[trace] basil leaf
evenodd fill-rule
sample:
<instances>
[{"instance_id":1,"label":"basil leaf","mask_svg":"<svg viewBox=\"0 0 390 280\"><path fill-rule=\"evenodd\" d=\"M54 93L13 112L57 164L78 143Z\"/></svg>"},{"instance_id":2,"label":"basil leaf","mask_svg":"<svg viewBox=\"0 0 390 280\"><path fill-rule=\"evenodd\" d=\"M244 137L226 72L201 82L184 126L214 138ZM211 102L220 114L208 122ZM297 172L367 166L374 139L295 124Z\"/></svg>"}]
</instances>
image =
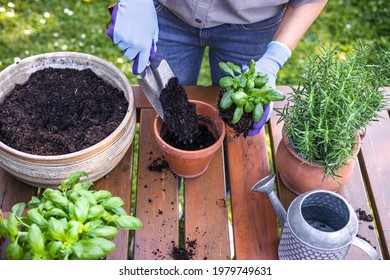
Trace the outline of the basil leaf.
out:
<instances>
[{"instance_id":1,"label":"basil leaf","mask_svg":"<svg viewBox=\"0 0 390 280\"><path fill-rule=\"evenodd\" d=\"M219 83L220 87L224 88L228 88L232 86L233 82L233 81L232 77L228 76L226 76L222 78L219 81Z\"/></svg>"},{"instance_id":2,"label":"basil leaf","mask_svg":"<svg viewBox=\"0 0 390 280\"><path fill-rule=\"evenodd\" d=\"M31 210L31 208L35 208L38 207L38 206L41 202L41 200L35 196L32 196L31 200L29 201L27 205L29 209L30 208Z\"/></svg>"},{"instance_id":3,"label":"basil leaf","mask_svg":"<svg viewBox=\"0 0 390 280\"><path fill-rule=\"evenodd\" d=\"M26 206L26 203L22 202L15 204L11 209L12 212L18 217L22 216L22 214Z\"/></svg>"},{"instance_id":4,"label":"basil leaf","mask_svg":"<svg viewBox=\"0 0 390 280\"><path fill-rule=\"evenodd\" d=\"M69 202L68 198L63 195L60 191L56 190L54 190L47 192L48 189L46 189L43 194L44 197L51 201L55 204L64 208L67 208L69 203Z\"/></svg>"},{"instance_id":5,"label":"basil leaf","mask_svg":"<svg viewBox=\"0 0 390 280\"><path fill-rule=\"evenodd\" d=\"M35 224L32 224L29 229L28 232L28 238L27 236L28 243L34 253L41 255L45 255L45 239L43 234L39 227Z\"/></svg>"},{"instance_id":6,"label":"basil leaf","mask_svg":"<svg viewBox=\"0 0 390 280\"><path fill-rule=\"evenodd\" d=\"M106 190L100 190L93 193L93 194L95 198L98 203L102 202L108 199L113 196L112 195L111 192L110 192Z\"/></svg>"},{"instance_id":7,"label":"basil leaf","mask_svg":"<svg viewBox=\"0 0 390 280\"><path fill-rule=\"evenodd\" d=\"M32 223L36 224L37 225L42 229L47 229L48 225L48 223L46 219L39 213L38 208L29 209L26 215L27 219Z\"/></svg>"},{"instance_id":8,"label":"basil leaf","mask_svg":"<svg viewBox=\"0 0 390 280\"><path fill-rule=\"evenodd\" d=\"M8 220L6 219L2 219L0 222L0 235L4 237L5 238L7 238L9 234L8 227ZM0 218L1 220L1 215Z\"/></svg>"},{"instance_id":9,"label":"basil leaf","mask_svg":"<svg viewBox=\"0 0 390 280\"><path fill-rule=\"evenodd\" d=\"M118 231L115 227L111 226L102 226L93 229L87 232L87 235L91 237L99 237L111 239L115 237L118 233Z\"/></svg>"},{"instance_id":10,"label":"basil leaf","mask_svg":"<svg viewBox=\"0 0 390 280\"><path fill-rule=\"evenodd\" d=\"M19 234L18 225L15 213L11 213L8 217L8 221L7 225L8 227L8 231L11 237L15 237Z\"/></svg>"},{"instance_id":11,"label":"basil leaf","mask_svg":"<svg viewBox=\"0 0 390 280\"><path fill-rule=\"evenodd\" d=\"M235 124L240 120L243 113L243 106L237 106L234 112L233 117L231 123L234 124Z\"/></svg>"},{"instance_id":12,"label":"basil leaf","mask_svg":"<svg viewBox=\"0 0 390 280\"><path fill-rule=\"evenodd\" d=\"M264 114L264 110L263 105L262 103L258 103L255 107L252 113L254 122L259 122L262 118Z\"/></svg>"},{"instance_id":13,"label":"basil leaf","mask_svg":"<svg viewBox=\"0 0 390 280\"><path fill-rule=\"evenodd\" d=\"M219 104L220 108L225 110L229 108L230 108L233 103L233 100L231 99L231 95L233 92L233 90L229 89L223 94Z\"/></svg>"},{"instance_id":14,"label":"basil leaf","mask_svg":"<svg viewBox=\"0 0 390 280\"><path fill-rule=\"evenodd\" d=\"M66 233L66 242L72 244L78 241L79 239L79 225L77 223L73 223L69 228Z\"/></svg>"},{"instance_id":15,"label":"basil leaf","mask_svg":"<svg viewBox=\"0 0 390 280\"><path fill-rule=\"evenodd\" d=\"M21 260L23 257L23 248L15 241L13 242L11 242L7 247L5 251L5 256L6 254L7 259L14 260Z\"/></svg>"},{"instance_id":16,"label":"basil leaf","mask_svg":"<svg viewBox=\"0 0 390 280\"><path fill-rule=\"evenodd\" d=\"M123 200L119 197L112 197L108 199L101 204L104 208L109 210L113 209L117 207L121 207L125 204Z\"/></svg>"},{"instance_id":17,"label":"basil leaf","mask_svg":"<svg viewBox=\"0 0 390 280\"><path fill-rule=\"evenodd\" d=\"M88 215L87 218L88 220L97 219L103 216L105 210L103 206L99 205L92 205L89 209Z\"/></svg>"},{"instance_id":18,"label":"basil leaf","mask_svg":"<svg viewBox=\"0 0 390 280\"><path fill-rule=\"evenodd\" d=\"M265 98L269 100L270 101L280 101L284 100L286 96L285 95L285 94L277 90L273 89L271 89L267 94Z\"/></svg>"},{"instance_id":19,"label":"basil leaf","mask_svg":"<svg viewBox=\"0 0 390 280\"><path fill-rule=\"evenodd\" d=\"M86 240L84 239L79 241L73 245L73 251L77 258L81 260L95 260L103 257L115 250L116 246L112 241L102 238L93 238Z\"/></svg>"},{"instance_id":20,"label":"basil leaf","mask_svg":"<svg viewBox=\"0 0 390 280\"><path fill-rule=\"evenodd\" d=\"M68 214L66 212L59 208L54 208L50 210L45 212L45 218L56 217L54 218L64 217L68 218Z\"/></svg>"},{"instance_id":21,"label":"basil leaf","mask_svg":"<svg viewBox=\"0 0 390 280\"><path fill-rule=\"evenodd\" d=\"M89 204L88 200L84 197L80 197L75 203L75 211L76 219L81 222L83 222L87 219L89 210Z\"/></svg>"},{"instance_id":22,"label":"basil leaf","mask_svg":"<svg viewBox=\"0 0 390 280\"><path fill-rule=\"evenodd\" d=\"M88 190L83 189L83 190L80 191L80 194L87 199L89 204L92 205L96 205L97 203L97 201L92 192Z\"/></svg>"},{"instance_id":23,"label":"basil leaf","mask_svg":"<svg viewBox=\"0 0 390 280\"><path fill-rule=\"evenodd\" d=\"M59 252L63 244L63 242L59 241L52 241L48 243L47 247L47 251L51 259L58 259L58 257L60 252Z\"/></svg>"},{"instance_id":24,"label":"basil leaf","mask_svg":"<svg viewBox=\"0 0 390 280\"><path fill-rule=\"evenodd\" d=\"M239 86L242 88L246 87L247 81L249 79L245 78L247 77L241 76L239 82Z\"/></svg>"},{"instance_id":25,"label":"basil leaf","mask_svg":"<svg viewBox=\"0 0 390 280\"><path fill-rule=\"evenodd\" d=\"M81 177L87 177L88 175L86 172L82 171L77 171L72 174L66 179L63 181L59 187L59 189L63 191L67 190L69 185L72 186L78 183L79 182Z\"/></svg>"},{"instance_id":26,"label":"basil leaf","mask_svg":"<svg viewBox=\"0 0 390 280\"><path fill-rule=\"evenodd\" d=\"M137 218L132 216L127 215L121 216L120 216L112 220L118 226L123 229L131 230L138 229L142 229L142 222Z\"/></svg>"},{"instance_id":27,"label":"basil leaf","mask_svg":"<svg viewBox=\"0 0 390 280\"><path fill-rule=\"evenodd\" d=\"M244 110L247 114L248 113L252 112L255 106L252 102L248 101L244 106Z\"/></svg>"},{"instance_id":28,"label":"basil leaf","mask_svg":"<svg viewBox=\"0 0 390 280\"><path fill-rule=\"evenodd\" d=\"M234 71L235 73L240 74L241 74L241 70L240 66L236 65L231 62L226 62L226 65Z\"/></svg>"},{"instance_id":29,"label":"basil leaf","mask_svg":"<svg viewBox=\"0 0 390 280\"><path fill-rule=\"evenodd\" d=\"M64 227L62 222L52 217L49 221L48 224L48 233L50 237L54 240L64 241L66 240L66 236Z\"/></svg>"},{"instance_id":30,"label":"basil leaf","mask_svg":"<svg viewBox=\"0 0 390 280\"><path fill-rule=\"evenodd\" d=\"M219 67L223 73L227 75L231 75L233 77L235 76L233 71L227 64L223 62L219 62Z\"/></svg>"},{"instance_id":31,"label":"basil leaf","mask_svg":"<svg viewBox=\"0 0 390 280\"><path fill-rule=\"evenodd\" d=\"M256 87L260 88L264 86L268 83L268 75L265 74L260 76L255 79L255 83Z\"/></svg>"},{"instance_id":32,"label":"basil leaf","mask_svg":"<svg viewBox=\"0 0 390 280\"><path fill-rule=\"evenodd\" d=\"M75 213L75 207L74 203L70 202L69 201L68 208L68 214L70 218L70 219L75 220L77 220Z\"/></svg>"}]
</instances>

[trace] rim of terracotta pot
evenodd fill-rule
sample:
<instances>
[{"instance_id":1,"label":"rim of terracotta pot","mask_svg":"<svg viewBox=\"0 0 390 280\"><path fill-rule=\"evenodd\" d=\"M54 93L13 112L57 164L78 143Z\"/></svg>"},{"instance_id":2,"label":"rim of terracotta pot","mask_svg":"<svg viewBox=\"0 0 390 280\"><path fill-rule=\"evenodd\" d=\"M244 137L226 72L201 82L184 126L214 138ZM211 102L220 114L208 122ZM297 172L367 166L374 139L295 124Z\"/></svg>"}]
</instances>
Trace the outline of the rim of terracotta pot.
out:
<instances>
[{"instance_id":1,"label":"rim of terracotta pot","mask_svg":"<svg viewBox=\"0 0 390 280\"><path fill-rule=\"evenodd\" d=\"M225 124L223 122L218 116L218 118L213 120L213 122L220 122L222 123L221 128L222 126L221 132L217 131L220 135L216 142L210 146L203 149L197 150L193 150L191 151L179 149L170 145L164 141L160 135L160 131L158 131L158 121L162 122L162 120L158 115L155 117L154 124L154 132L158 132L159 133L155 133L155 135L164 146L175 152L178 152L183 154L190 158L192 157L195 158L199 158L198 154L201 150L202 153L210 153L208 154L214 153L217 148L221 145L224 140L226 132ZM189 100L189 102L197 104L200 104L209 108L215 111L216 115L217 117L218 115L217 109L213 106L205 102L197 100Z\"/></svg>"},{"instance_id":2,"label":"rim of terracotta pot","mask_svg":"<svg viewBox=\"0 0 390 280\"><path fill-rule=\"evenodd\" d=\"M33 160L42 161L40 160L55 161L60 159L64 160L87 154L91 152L95 153L97 146L103 146L102 150L113 141L117 140L119 132L125 130L127 124L132 121L130 119L134 118L134 99L132 95L132 89L130 83L125 83L124 86L127 92L125 92L125 96L128 102L128 109L123 120L114 131L101 141L87 148L75 152L59 155L36 155L17 150L7 145L0 141L0 149L10 154ZM49 52L28 57L19 61L9 66L0 72L0 80L4 79L7 74L14 72L24 64L28 65L30 63L38 59L57 60L75 58L73 59L81 58L89 61L93 61L99 64L103 67L109 68L112 71L122 80L127 81L127 78L116 66L109 62L96 56L84 53L76 52ZM52 66L42 67L45 68Z\"/></svg>"},{"instance_id":3,"label":"rim of terracotta pot","mask_svg":"<svg viewBox=\"0 0 390 280\"><path fill-rule=\"evenodd\" d=\"M320 163L317 161L313 161L313 163L309 163L311 162L306 158L305 158L300 154L297 151L294 147L294 142L290 141L290 137L286 134L285 130L285 126L283 126L282 131L282 140L285 145L290 153L304 164L310 165L313 167L320 168L324 168L324 165ZM353 154L351 158L354 159L357 155L360 149L361 145L361 139L359 133L356 133L354 149L353 150Z\"/></svg>"}]
</instances>

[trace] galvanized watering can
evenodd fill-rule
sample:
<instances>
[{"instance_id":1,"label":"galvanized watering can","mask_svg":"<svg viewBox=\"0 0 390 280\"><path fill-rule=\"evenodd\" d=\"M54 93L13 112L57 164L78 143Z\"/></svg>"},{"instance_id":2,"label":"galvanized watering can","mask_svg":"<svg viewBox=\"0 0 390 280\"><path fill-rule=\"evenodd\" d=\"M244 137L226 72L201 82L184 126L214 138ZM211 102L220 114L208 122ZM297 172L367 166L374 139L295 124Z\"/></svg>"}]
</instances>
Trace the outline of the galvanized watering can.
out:
<instances>
[{"instance_id":1,"label":"galvanized watering can","mask_svg":"<svg viewBox=\"0 0 390 280\"><path fill-rule=\"evenodd\" d=\"M322 190L310 191L302 194L295 198L289 207L287 213L273 190L275 175L271 174L261 180L253 186L252 191L267 194L283 229L278 248L279 259L288 260L303 260L308 259L333 260L344 259L351 245L355 245L365 251L371 259L379 259L378 255L374 248L367 242L357 237L358 225L358 221L357 216L349 203L342 197L334 192Z\"/></svg>"}]
</instances>

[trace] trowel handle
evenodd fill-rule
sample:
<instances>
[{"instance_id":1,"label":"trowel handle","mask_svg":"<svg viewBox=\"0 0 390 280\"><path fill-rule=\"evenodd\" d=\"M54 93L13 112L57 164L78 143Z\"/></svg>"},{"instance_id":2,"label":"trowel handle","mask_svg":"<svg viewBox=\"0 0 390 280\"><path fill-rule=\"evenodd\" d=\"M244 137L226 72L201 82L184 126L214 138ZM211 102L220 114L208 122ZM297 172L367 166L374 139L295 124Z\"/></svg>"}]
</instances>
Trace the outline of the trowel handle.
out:
<instances>
[{"instance_id":1,"label":"trowel handle","mask_svg":"<svg viewBox=\"0 0 390 280\"><path fill-rule=\"evenodd\" d=\"M367 253L372 260L379 260L379 258L378 254L374 248L366 241L358 237L355 237L352 242L351 244L354 245Z\"/></svg>"}]
</instances>

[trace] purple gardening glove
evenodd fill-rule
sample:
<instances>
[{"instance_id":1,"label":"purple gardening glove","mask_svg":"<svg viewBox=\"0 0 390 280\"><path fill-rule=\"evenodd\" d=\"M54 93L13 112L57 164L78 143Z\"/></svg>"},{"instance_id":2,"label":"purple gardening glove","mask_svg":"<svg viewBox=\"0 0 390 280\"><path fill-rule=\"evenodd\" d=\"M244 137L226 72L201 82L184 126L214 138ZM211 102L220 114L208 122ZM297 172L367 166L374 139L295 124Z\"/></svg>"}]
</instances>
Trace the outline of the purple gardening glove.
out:
<instances>
[{"instance_id":1,"label":"purple gardening glove","mask_svg":"<svg viewBox=\"0 0 390 280\"><path fill-rule=\"evenodd\" d=\"M132 69L134 74L141 74L147 66L149 58L153 58L157 50L156 44L158 40L158 24L156 11L154 5L153 0L120 0L117 4L110 9L111 15L111 26L107 29L106 33L120 49L124 51L124 56L129 60L134 60L133 68Z\"/></svg>"},{"instance_id":2,"label":"purple gardening glove","mask_svg":"<svg viewBox=\"0 0 390 280\"><path fill-rule=\"evenodd\" d=\"M282 43L277 41L271 41L268 45L266 51L262 57L256 62L256 71L267 74L269 78L268 85L274 88L276 87L276 81L277 73L279 70L289 58L291 55L291 50L286 46ZM273 108L273 102L271 102L265 106L263 118L258 123L254 123L252 129L248 131L248 136L253 136L259 133L263 126L269 119L271 115Z\"/></svg>"}]
</instances>

